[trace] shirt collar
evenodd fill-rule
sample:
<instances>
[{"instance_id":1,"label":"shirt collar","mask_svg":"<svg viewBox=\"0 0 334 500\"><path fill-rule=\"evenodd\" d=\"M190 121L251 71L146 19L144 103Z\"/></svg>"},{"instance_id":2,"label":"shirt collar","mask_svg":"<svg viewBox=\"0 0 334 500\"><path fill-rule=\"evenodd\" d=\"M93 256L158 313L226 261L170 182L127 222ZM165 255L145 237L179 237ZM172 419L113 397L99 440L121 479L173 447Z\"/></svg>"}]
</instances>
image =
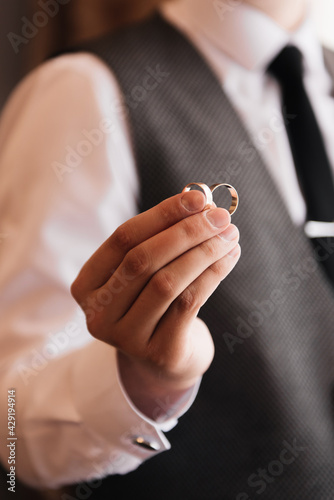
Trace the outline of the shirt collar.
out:
<instances>
[{"instance_id":1,"label":"shirt collar","mask_svg":"<svg viewBox=\"0 0 334 500\"><path fill-rule=\"evenodd\" d=\"M242 3L237 4L228 8L228 4L222 9L223 2L214 2L206 0L180 0L165 4L164 8L167 18L174 19L178 25L186 31L196 33L196 37L204 38L217 49L233 61L247 70L263 72L270 62L286 44L293 44L299 48L304 55L306 70L317 71L324 69L323 56L320 44L317 39L310 15L308 15L301 25L293 32L286 31L277 24L269 17L260 11Z\"/></svg>"}]
</instances>

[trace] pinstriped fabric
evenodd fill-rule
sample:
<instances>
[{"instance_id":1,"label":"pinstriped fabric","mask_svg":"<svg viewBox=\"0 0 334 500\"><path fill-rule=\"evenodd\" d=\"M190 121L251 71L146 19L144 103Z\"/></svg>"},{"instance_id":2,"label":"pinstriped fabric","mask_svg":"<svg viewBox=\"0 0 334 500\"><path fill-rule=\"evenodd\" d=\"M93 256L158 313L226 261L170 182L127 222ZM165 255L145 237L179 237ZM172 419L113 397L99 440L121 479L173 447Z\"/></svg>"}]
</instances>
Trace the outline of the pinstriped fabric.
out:
<instances>
[{"instance_id":1,"label":"pinstriped fabric","mask_svg":"<svg viewBox=\"0 0 334 500\"><path fill-rule=\"evenodd\" d=\"M275 500L328 500L334 498L333 357L333 294L302 231L294 227L278 192L250 138L214 76L194 48L176 31L157 15L143 24L92 44L88 48L106 61L116 75L126 97L141 185L141 209L145 210L181 190L187 183L200 180L210 185L215 182L229 182L237 187L241 204L233 219L241 233L242 258L234 270L199 312L212 332L216 349L215 359L204 378L197 398L193 406L168 435L172 449L148 461L128 475L109 477L92 498L131 498L140 492L148 499L246 500L256 498ZM319 249L318 259L333 250ZM150 82L151 89L143 91L143 81Z\"/></svg>"}]
</instances>

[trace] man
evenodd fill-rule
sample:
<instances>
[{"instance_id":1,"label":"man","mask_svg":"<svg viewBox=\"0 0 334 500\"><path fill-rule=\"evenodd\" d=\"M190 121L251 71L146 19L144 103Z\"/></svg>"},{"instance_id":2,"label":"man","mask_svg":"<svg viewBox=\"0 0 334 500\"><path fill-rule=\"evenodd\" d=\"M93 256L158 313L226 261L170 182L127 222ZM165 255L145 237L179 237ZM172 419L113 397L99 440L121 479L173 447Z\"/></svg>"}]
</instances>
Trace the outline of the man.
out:
<instances>
[{"instance_id":1,"label":"man","mask_svg":"<svg viewBox=\"0 0 334 500\"><path fill-rule=\"evenodd\" d=\"M288 135L298 117L290 108L282 119L281 94L275 71L266 69L287 44L299 48L305 65L304 82L325 140L326 152L333 166L334 152L330 138L333 115L332 82L321 50L307 18L307 2L248 2L244 4L184 0L164 6L163 13L140 26L88 46L89 54L74 54L49 62L26 80L5 112L2 133L2 164L12 168L5 192L12 193L19 178L22 210L12 197L4 230L23 239L15 249L6 242L8 266L1 277L8 301L3 329L3 353L7 348L8 368L1 384L17 388L20 440L18 474L31 485L54 487L111 475L100 488L89 487L97 498L133 495L143 489L147 498L223 498L243 500L262 494L264 498L330 498L334 485L331 393L333 382L332 287L319 261L329 261L331 246L313 250L301 227L306 217L307 200L303 200ZM233 218L244 239L243 257L231 275L225 279L239 258L238 231L223 208L204 210L205 198L196 192L172 196L190 181L229 182L239 190L241 207ZM88 331L67 293L78 269L87 261L72 287L72 293L85 312ZM9 333L20 337L20 348L9 343ZM171 446L162 433L172 428L170 438ZM23 157L30 167L22 171ZM137 200L141 214L135 218Z\"/></svg>"}]
</instances>

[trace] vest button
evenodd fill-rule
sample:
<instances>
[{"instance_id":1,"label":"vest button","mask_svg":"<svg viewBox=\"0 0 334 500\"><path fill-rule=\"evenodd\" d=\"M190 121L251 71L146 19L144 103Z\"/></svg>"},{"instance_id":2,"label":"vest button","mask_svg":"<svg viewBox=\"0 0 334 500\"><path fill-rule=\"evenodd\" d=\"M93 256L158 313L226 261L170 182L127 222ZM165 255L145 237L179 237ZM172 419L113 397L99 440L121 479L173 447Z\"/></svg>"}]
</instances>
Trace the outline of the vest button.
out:
<instances>
[{"instance_id":1,"label":"vest button","mask_svg":"<svg viewBox=\"0 0 334 500\"><path fill-rule=\"evenodd\" d=\"M138 436L134 438L132 442L137 445L149 450L154 451L158 451L160 450L160 446L157 442L153 441L149 441L140 436Z\"/></svg>"}]
</instances>

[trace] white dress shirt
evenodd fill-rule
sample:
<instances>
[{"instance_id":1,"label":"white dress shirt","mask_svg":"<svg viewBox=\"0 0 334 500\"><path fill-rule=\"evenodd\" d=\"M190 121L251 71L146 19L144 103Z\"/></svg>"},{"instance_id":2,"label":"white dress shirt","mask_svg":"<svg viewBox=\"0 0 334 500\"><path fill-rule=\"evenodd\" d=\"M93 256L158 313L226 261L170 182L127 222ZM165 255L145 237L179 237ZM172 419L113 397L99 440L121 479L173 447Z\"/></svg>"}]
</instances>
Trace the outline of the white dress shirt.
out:
<instances>
[{"instance_id":1,"label":"white dress shirt","mask_svg":"<svg viewBox=\"0 0 334 500\"><path fill-rule=\"evenodd\" d=\"M0 389L3 402L9 388L16 388L17 442L17 474L33 486L54 488L60 485L132 471L144 460L171 447L163 433L177 424L177 418L187 410L197 393L197 386L178 408L168 408L168 401L157 401L157 417L166 410L170 418L162 422L149 420L137 410L126 395L119 378L114 348L90 337L83 315L70 295L70 286L84 263L120 224L137 213L139 182L126 119L120 111L122 97L113 73L98 59L88 53L63 56L44 64L25 78L13 94L3 114L0 125L0 290ZM214 3L206 0L180 0L164 7L163 14L192 41L212 68L261 153L295 224L304 222L305 207L297 182L289 146L282 120L277 85L263 72L266 66L287 42L295 43L304 54L306 66L305 84L315 109L331 161L334 166L334 101L330 94L332 83L325 69L321 48L308 18L295 33L289 34L260 12L240 4L223 15L215 10ZM155 444L157 451L147 450L133 443L133 438L139 436ZM7 437L7 421L2 410L0 423L2 443ZM7 464L7 450L2 445L0 452L2 463Z\"/></svg>"}]
</instances>

